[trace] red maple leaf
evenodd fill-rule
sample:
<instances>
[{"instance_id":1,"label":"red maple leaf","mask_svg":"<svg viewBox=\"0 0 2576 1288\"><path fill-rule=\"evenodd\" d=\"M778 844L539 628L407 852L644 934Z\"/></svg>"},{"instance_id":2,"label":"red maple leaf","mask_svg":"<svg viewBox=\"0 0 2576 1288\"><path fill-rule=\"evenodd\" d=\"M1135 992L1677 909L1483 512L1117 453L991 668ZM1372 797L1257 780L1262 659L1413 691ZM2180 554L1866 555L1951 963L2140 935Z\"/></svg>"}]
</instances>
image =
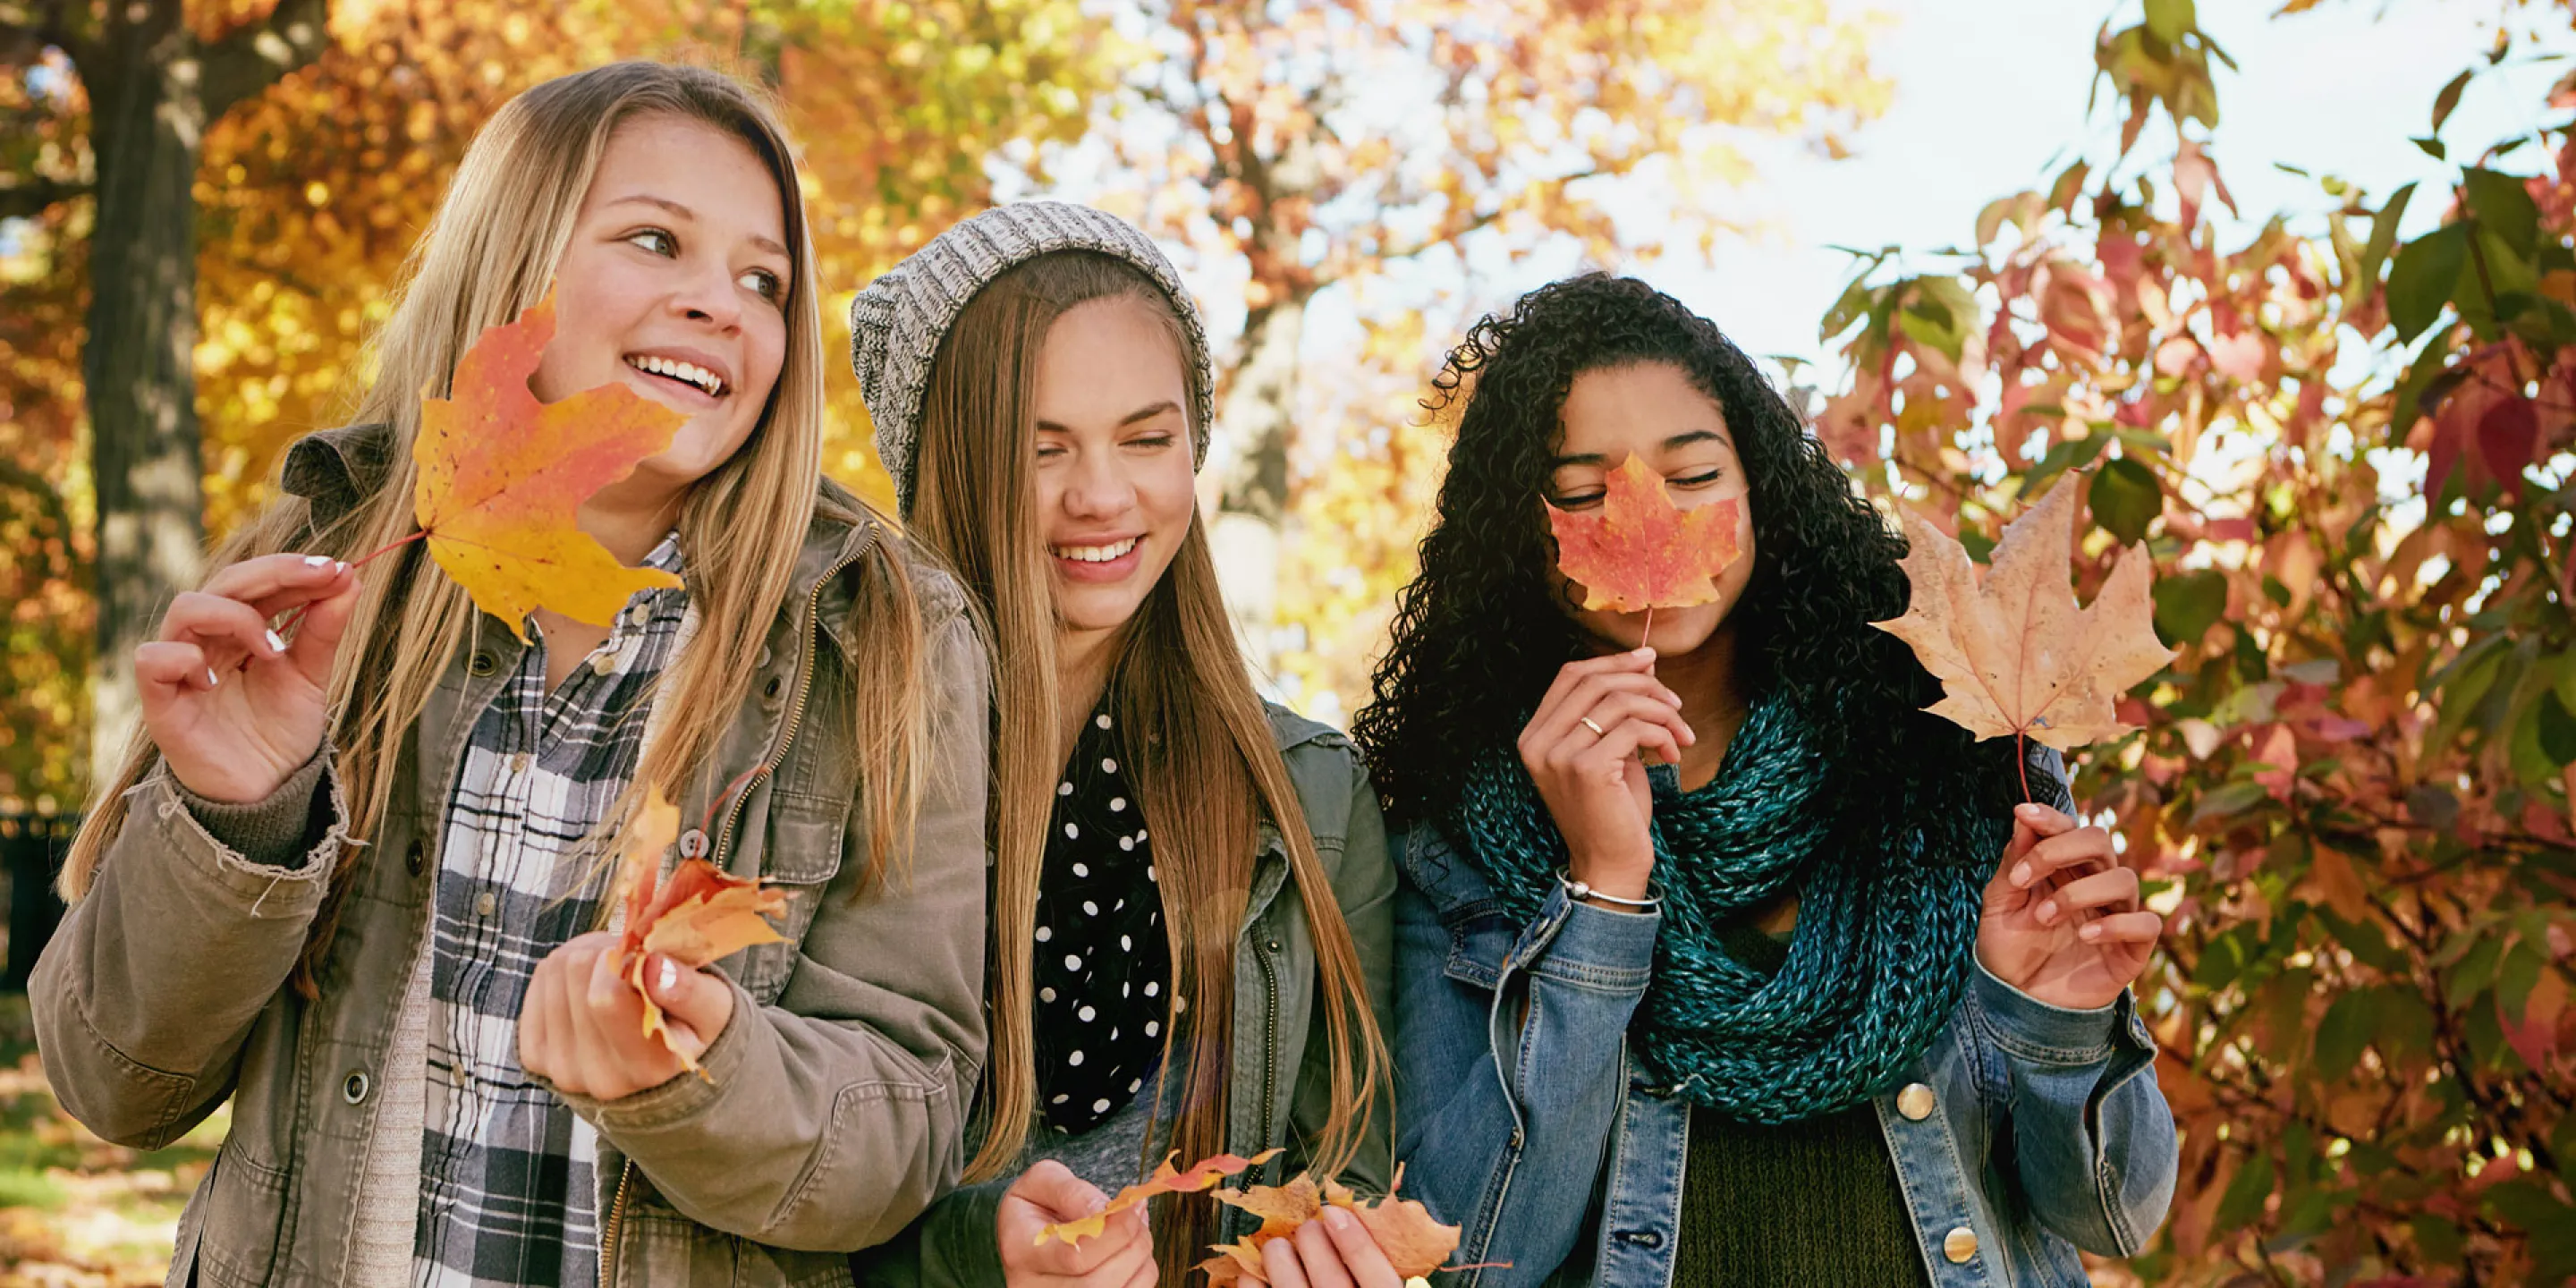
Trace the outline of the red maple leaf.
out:
<instances>
[{"instance_id":1,"label":"red maple leaf","mask_svg":"<svg viewBox=\"0 0 2576 1288\"><path fill-rule=\"evenodd\" d=\"M1608 477L1603 504L1597 514L1575 514L1547 505L1550 524L1558 545L1560 570L1586 589L1585 609L1629 612L1709 604L1719 598L1714 578L1740 556L1736 535L1741 504L1732 497L1688 509L1676 507L1665 492L1662 479L1633 454Z\"/></svg>"}]
</instances>

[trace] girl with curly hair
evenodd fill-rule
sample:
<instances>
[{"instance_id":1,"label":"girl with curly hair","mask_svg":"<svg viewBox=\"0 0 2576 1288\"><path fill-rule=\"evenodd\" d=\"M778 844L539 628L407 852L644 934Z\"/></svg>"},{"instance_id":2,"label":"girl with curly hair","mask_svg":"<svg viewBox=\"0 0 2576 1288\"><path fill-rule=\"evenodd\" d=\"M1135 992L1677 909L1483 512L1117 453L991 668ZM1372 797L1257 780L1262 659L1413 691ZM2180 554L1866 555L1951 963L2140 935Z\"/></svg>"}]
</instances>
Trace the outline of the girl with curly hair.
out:
<instances>
[{"instance_id":1,"label":"girl with curly hair","mask_svg":"<svg viewBox=\"0 0 2576 1288\"><path fill-rule=\"evenodd\" d=\"M2152 1071L2154 1048L2128 991L2161 929L2100 829L2076 826L2053 751L2034 759L2048 804L2022 803L2015 755L1921 711L1940 691L1900 641L1868 625L1904 610L1903 543L1837 470L1750 361L1709 322L1640 282L1595 274L1544 287L1473 328L1437 381L1442 402L1465 399L1436 517L1357 728L1398 837L1399 1156L1409 1159L1405 1190L1465 1229L1464 1284L2075 1285L2086 1282L2074 1250L2132 1254L2161 1220L2173 1187L2176 1135ZM1633 453L1683 508L1734 501L1740 557L1716 578L1716 603L1649 614L1590 610L1557 565L1543 502L1577 513L1601 506L1606 477Z\"/></svg>"}]
</instances>

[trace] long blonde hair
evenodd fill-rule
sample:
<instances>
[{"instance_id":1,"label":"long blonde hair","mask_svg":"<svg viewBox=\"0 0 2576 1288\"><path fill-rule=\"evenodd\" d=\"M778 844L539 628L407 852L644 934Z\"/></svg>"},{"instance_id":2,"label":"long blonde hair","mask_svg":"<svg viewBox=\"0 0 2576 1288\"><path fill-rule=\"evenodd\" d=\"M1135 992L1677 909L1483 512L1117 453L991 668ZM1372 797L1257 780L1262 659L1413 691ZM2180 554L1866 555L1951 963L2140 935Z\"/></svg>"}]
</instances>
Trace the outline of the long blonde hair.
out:
<instances>
[{"instance_id":1,"label":"long blonde hair","mask_svg":"<svg viewBox=\"0 0 2576 1288\"><path fill-rule=\"evenodd\" d=\"M744 446L690 489L678 524L698 630L657 689L658 729L611 824L651 785L677 799L747 697L767 635L793 588L796 561L818 507L824 369L811 245L791 145L773 108L739 82L711 69L636 61L606 65L534 86L506 103L470 146L430 228L411 254L399 303L374 341L375 376L356 401L354 421L387 426L385 477L346 514L321 524L304 498L282 496L217 554L213 567L288 549L351 558L414 534L412 450L423 392L444 396L460 355L486 327L510 320L546 295L609 137L624 121L665 115L704 123L744 141L776 181L793 264L783 367L761 422ZM331 732L355 838L372 838L393 800L405 742L450 661L478 626L479 612L455 583L426 569L417 543L368 567L330 685ZM926 725L919 603L890 536L860 564L855 620L862 794L875 854L902 861L921 792ZM157 753L139 732L116 779L99 787L61 882L67 899L81 897L126 815L126 793L149 769ZM343 896L362 851L345 846L293 979L301 994L316 997ZM857 502L821 502L849 522L880 523Z\"/></svg>"},{"instance_id":2,"label":"long blonde hair","mask_svg":"<svg viewBox=\"0 0 2576 1288\"><path fill-rule=\"evenodd\" d=\"M1186 1003L1186 1023L1167 1024L1163 1077L1174 1077L1173 1040L1188 1030L1187 1093L1170 1144L1189 1160L1226 1149L1235 942L1252 878L1260 820L1268 818L1282 835L1316 948L1331 1064L1331 1113L1313 1152L1320 1176L1337 1171L1356 1150L1369 1118L1385 1057L1356 950L1224 610L1204 525L1195 513L1175 558L1122 633L1110 687L1155 853L1175 972L1174 1004ZM1039 256L1002 274L966 305L942 345L925 387L912 530L947 558L989 617L996 652L995 879L990 1057L982 1084L986 1134L967 1177L991 1177L1015 1163L1036 1113L1032 968L1037 892L1061 758L1054 611L1034 475L1034 385L1040 349L1056 320L1082 302L1137 298L1180 335L1174 304L1137 269L1109 255L1069 250ZM1156 1227L1165 1281L1177 1284L1214 1236L1215 1205L1198 1196ZM1185 361L1194 394L1208 373Z\"/></svg>"}]
</instances>

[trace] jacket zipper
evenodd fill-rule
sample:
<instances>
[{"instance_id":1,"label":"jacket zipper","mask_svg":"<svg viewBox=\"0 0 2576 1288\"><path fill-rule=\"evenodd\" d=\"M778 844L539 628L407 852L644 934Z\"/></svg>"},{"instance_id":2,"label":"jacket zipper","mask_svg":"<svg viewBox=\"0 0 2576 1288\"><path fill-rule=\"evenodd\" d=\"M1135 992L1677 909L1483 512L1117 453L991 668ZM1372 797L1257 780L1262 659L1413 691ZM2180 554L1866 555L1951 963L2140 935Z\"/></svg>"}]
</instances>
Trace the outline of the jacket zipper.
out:
<instances>
[{"instance_id":1,"label":"jacket zipper","mask_svg":"<svg viewBox=\"0 0 2576 1288\"><path fill-rule=\"evenodd\" d=\"M774 749L755 773L744 783L728 810L717 842L710 852L710 861L721 869L744 803L754 786L773 772L792 744L809 701L814 667L815 635L819 633L819 601L825 586L876 546L876 539L872 531L869 541L828 568L810 592L805 616L808 652L799 670L796 696ZM631 1159L623 1159L620 1177L601 1237L600 1288L613 1286L617 1242L629 1203L635 1166Z\"/></svg>"},{"instance_id":2,"label":"jacket zipper","mask_svg":"<svg viewBox=\"0 0 2576 1288\"><path fill-rule=\"evenodd\" d=\"M1255 952L1261 966L1265 989L1265 1054L1260 1111L1259 1148L1269 1148L1271 1139L1273 1106L1279 1050L1277 1027L1279 1016L1279 991L1276 967L1266 944Z\"/></svg>"}]
</instances>

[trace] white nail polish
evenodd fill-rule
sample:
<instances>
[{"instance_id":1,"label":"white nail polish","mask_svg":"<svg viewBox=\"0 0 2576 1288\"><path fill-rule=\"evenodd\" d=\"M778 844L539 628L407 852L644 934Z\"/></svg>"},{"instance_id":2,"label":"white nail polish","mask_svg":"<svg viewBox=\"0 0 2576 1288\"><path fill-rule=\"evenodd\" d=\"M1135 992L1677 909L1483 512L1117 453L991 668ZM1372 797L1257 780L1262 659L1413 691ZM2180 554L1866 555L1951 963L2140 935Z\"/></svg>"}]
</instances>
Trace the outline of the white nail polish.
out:
<instances>
[{"instance_id":1,"label":"white nail polish","mask_svg":"<svg viewBox=\"0 0 2576 1288\"><path fill-rule=\"evenodd\" d=\"M676 963L666 958L660 963L659 978L659 989L666 994L676 988L679 977L679 972Z\"/></svg>"},{"instance_id":2,"label":"white nail polish","mask_svg":"<svg viewBox=\"0 0 2576 1288\"><path fill-rule=\"evenodd\" d=\"M273 629L266 632L265 639L272 652L282 654L287 651L287 642Z\"/></svg>"},{"instance_id":3,"label":"white nail polish","mask_svg":"<svg viewBox=\"0 0 2576 1288\"><path fill-rule=\"evenodd\" d=\"M327 566L334 562L331 557L323 555L314 555L305 557L304 562L307 566L317 568Z\"/></svg>"},{"instance_id":4,"label":"white nail polish","mask_svg":"<svg viewBox=\"0 0 2576 1288\"><path fill-rule=\"evenodd\" d=\"M210 688L219 686L220 680L216 672L210 667L206 672L207 683Z\"/></svg>"}]
</instances>

